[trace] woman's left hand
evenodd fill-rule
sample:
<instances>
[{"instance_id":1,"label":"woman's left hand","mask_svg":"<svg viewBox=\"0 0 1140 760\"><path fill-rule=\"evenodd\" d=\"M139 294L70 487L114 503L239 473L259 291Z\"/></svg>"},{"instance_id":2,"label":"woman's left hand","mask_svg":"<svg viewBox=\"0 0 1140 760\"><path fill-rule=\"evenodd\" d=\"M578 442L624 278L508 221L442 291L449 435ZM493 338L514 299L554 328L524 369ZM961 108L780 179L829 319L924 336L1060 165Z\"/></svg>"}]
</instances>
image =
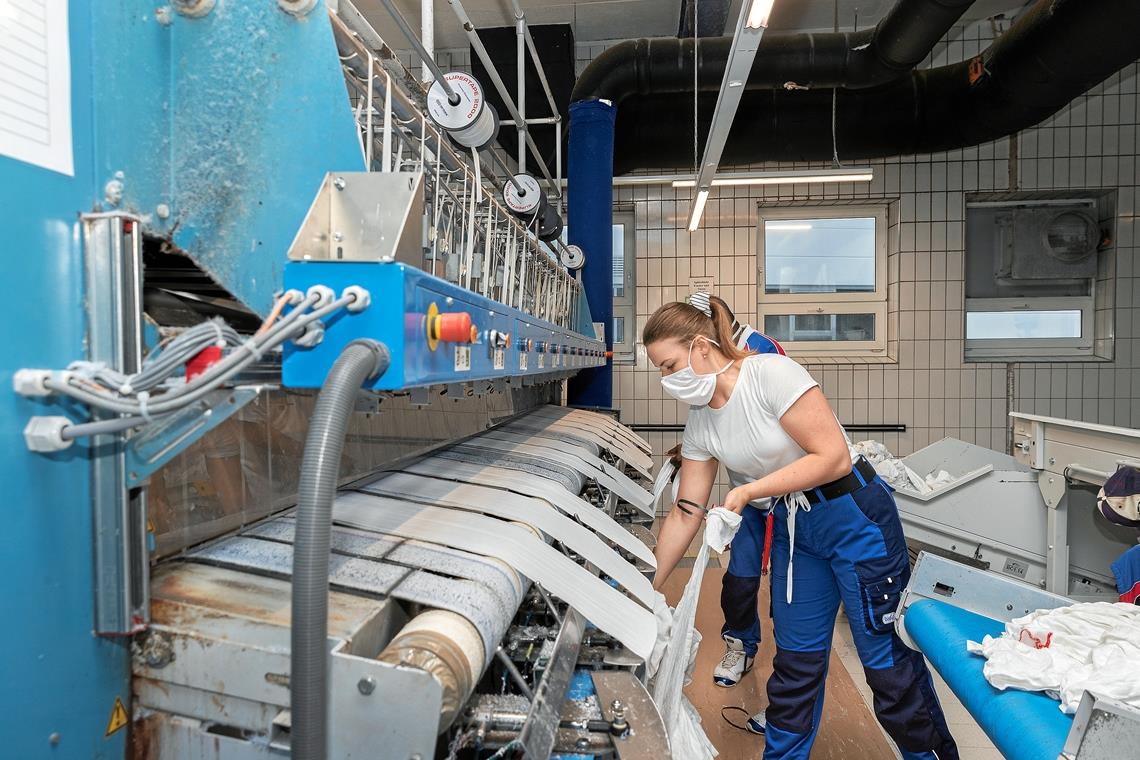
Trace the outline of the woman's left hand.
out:
<instances>
[{"instance_id":1,"label":"woman's left hand","mask_svg":"<svg viewBox=\"0 0 1140 760\"><path fill-rule=\"evenodd\" d=\"M747 505L756 498L751 492L751 484L735 487L727 493L724 499L723 507L730 510L735 513L740 514Z\"/></svg>"}]
</instances>

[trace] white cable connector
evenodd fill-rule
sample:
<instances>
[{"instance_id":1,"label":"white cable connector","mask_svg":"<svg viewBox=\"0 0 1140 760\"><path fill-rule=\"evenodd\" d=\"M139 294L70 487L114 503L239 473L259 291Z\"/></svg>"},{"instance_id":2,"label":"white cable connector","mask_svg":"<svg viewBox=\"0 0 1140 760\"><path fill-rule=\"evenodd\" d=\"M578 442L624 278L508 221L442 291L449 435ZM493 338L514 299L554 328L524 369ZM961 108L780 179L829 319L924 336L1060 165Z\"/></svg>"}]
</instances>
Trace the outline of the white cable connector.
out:
<instances>
[{"instance_id":1,"label":"white cable connector","mask_svg":"<svg viewBox=\"0 0 1140 760\"><path fill-rule=\"evenodd\" d=\"M323 339L325 331L323 324L319 322L314 322L307 325L304 333L293 340L294 344L302 348L311 348L319 344Z\"/></svg>"},{"instance_id":2,"label":"white cable connector","mask_svg":"<svg viewBox=\"0 0 1140 760\"><path fill-rule=\"evenodd\" d=\"M283 298L287 299L286 303L291 306L296 306L303 302L306 294L297 289L289 289L282 294Z\"/></svg>"},{"instance_id":3,"label":"white cable connector","mask_svg":"<svg viewBox=\"0 0 1140 760\"><path fill-rule=\"evenodd\" d=\"M346 310L352 313L358 313L368 308L371 302L371 296L369 291L358 285L352 285L345 288L340 297L353 297L353 301L346 306Z\"/></svg>"},{"instance_id":4,"label":"white cable connector","mask_svg":"<svg viewBox=\"0 0 1140 760\"><path fill-rule=\"evenodd\" d=\"M335 290L323 285L313 285L307 290L306 297L310 298L316 295L319 299L311 306L312 310L318 310L332 303L336 299Z\"/></svg>"},{"instance_id":5,"label":"white cable connector","mask_svg":"<svg viewBox=\"0 0 1140 760\"><path fill-rule=\"evenodd\" d=\"M19 369L13 375L13 390L18 394L25 397L43 397L51 395L52 391L46 387L47 381L52 378L53 370L29 369Z\"/></svg>"},{"instance_id":6,"label":"white cable connector","mask_svg":"<svg viewBox=\"0 0 1140 760\"><path fill-rule=\"evenodd\" d=\"M62 416L33 416L29 421L23 432L26 444L29 450L34 452L47 453L63 450L73 445L74 440L65 440L62 435L63 430L73 424L69 418Z\"/></svg>"}]
</instances>

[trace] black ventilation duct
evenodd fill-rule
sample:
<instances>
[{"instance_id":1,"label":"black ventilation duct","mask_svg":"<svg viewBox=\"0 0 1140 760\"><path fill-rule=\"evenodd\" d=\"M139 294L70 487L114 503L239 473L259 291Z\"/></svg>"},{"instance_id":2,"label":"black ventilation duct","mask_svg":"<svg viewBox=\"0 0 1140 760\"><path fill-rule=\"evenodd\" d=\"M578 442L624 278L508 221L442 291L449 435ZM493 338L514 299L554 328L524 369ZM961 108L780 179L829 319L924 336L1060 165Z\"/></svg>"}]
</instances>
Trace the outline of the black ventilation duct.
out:
<instances>
[{"instance_id":1,"label":"black ventilation duct","mask_svg":"<svg viewBox=\"0 0 1140 760\"><path fill-rule=\"evenodd\" d=\"M950 150L988 142L1040 123L1096 84L1140 57L1140 3L1136 0L1037 0L982 55L956 64L908 73L871 89L835 89L835 140L840 158L853 160ZM833 91L771 89L771 82L783 79L785 70L809 74L816 52L809 47L787 55L788 63L782 72L768 72L745 93L724 150L722 167L771 161L818 161L832 158ZM657 83L654 73L638 72L634 90L620 98L615 137L615 175L641 168L691 168L693 139L691 85L686 99L678 96L679 89L661 92L643 85ZM587 70L575 90L575 98L590 97L589 86L612 94L626 91L616 78ZM715 104L716 92L701 93L699 136L703 144ZM701 78L719 83L723 73L723 63ZM765 36L760 52L770 43Z\"/></svg>"},{"instance_id":2,"label":"black ventilation duct","mask_svg":"<svg viewBox=\"0 0 1140 760\"><path fill-rule=\"evenodd\" d=\"M747 85L748 89L779 88L846 87L852 89L872 87L904 76L925 57L975 0L900 0L872 29L853 33L765 34L757 53ZM694 39L634 39L609 48L598 56L579 77L571 100L602 98L620 105L629 95L693 93ZM701 38L697 44L698 89L709 92L718 92L732 45L732 37Z\"/></svg>"}]
</instances>

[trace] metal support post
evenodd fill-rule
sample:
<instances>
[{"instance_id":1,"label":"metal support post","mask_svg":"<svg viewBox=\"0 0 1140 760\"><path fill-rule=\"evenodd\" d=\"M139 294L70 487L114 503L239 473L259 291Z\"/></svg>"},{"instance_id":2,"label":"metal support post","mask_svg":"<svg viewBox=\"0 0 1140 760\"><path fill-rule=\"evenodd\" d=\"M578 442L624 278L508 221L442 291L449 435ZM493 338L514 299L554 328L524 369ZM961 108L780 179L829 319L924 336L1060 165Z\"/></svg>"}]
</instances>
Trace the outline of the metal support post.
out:
<instances>
[{"instance_id":1,"label":"metal support post","mask_svg":"<svg viewBox=\"0 0 1140 760\"><path fill-rule=\"evenodd\" d=\"M145 488L129 488L125 462L126 443L120 433L93 438L92 478L95 554L95 633L102 635L127 635L140 629L148 621L149 608L146 495ZM130 375L141 368L143 344L141 219L127 213L84 214L84 229L88 323L88 360L104 363ZM96 414L97 418L113 419L115 415Z\"/></svg>"}]
</instances>

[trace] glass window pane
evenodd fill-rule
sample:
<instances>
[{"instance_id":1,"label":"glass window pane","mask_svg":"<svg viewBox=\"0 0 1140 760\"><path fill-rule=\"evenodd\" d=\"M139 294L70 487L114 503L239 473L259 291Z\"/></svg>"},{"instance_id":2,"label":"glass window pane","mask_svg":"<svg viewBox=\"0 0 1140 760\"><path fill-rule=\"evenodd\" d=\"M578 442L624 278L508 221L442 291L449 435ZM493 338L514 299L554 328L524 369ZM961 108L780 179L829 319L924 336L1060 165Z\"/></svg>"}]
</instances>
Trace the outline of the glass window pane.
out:
<instances>
[{"instance_id":1,"label":"glass window pane","mask_svg":"<svg viewBox=\"0 0 1140 760\"><path fill-rule=\"evenodd\" d=\"M624 297L625 281L625 223L614 223L612 234L612 248L613 252L612 263L612 274L613 296L617 298Z\"/></svg>"},{"instance_id":2,"label":"glass window pane","mask_svg":"<svg viewBox=\"0 0 1140 760\"><path fill-rule=\"evenodd\" d=\"M966 316L966 339L1024 339L1081 338L1081 310L1060 310L1058 311L1014 311L968 312Z\"/></svg>"},{"instance_id":3,"label":"glass window pane","mask_svg":"<svg viewBox=\"0 0 1140 760\"><path fill-rule=\"evenodd\" d=\"M614 317L613 322L613 343L616 344L625 343L624 324L625 320L624 317Z\"/></svg>"},{"instance_id":4,"label":"glass window pane","mask_svg":"<svg viewBox=\"0 0 1140 760\"><path fill-rule=\"evenodd\" d=\"M845 218L773 220L764 222L765 293L836 293L873 292L875 288L875 217L862 218Z\"/></svg>"},{"instance_id":5,"label":"glass window pane","mask_svg":"<svg viewBox=\"0 0 1140 760\"><path fill-rule=\"evenodd\" d=\"M779 341L791 342L796 341L871 341L875 339L875 314L811 314L765 315L764 332Z\"/></svg>"}]
</instances>

